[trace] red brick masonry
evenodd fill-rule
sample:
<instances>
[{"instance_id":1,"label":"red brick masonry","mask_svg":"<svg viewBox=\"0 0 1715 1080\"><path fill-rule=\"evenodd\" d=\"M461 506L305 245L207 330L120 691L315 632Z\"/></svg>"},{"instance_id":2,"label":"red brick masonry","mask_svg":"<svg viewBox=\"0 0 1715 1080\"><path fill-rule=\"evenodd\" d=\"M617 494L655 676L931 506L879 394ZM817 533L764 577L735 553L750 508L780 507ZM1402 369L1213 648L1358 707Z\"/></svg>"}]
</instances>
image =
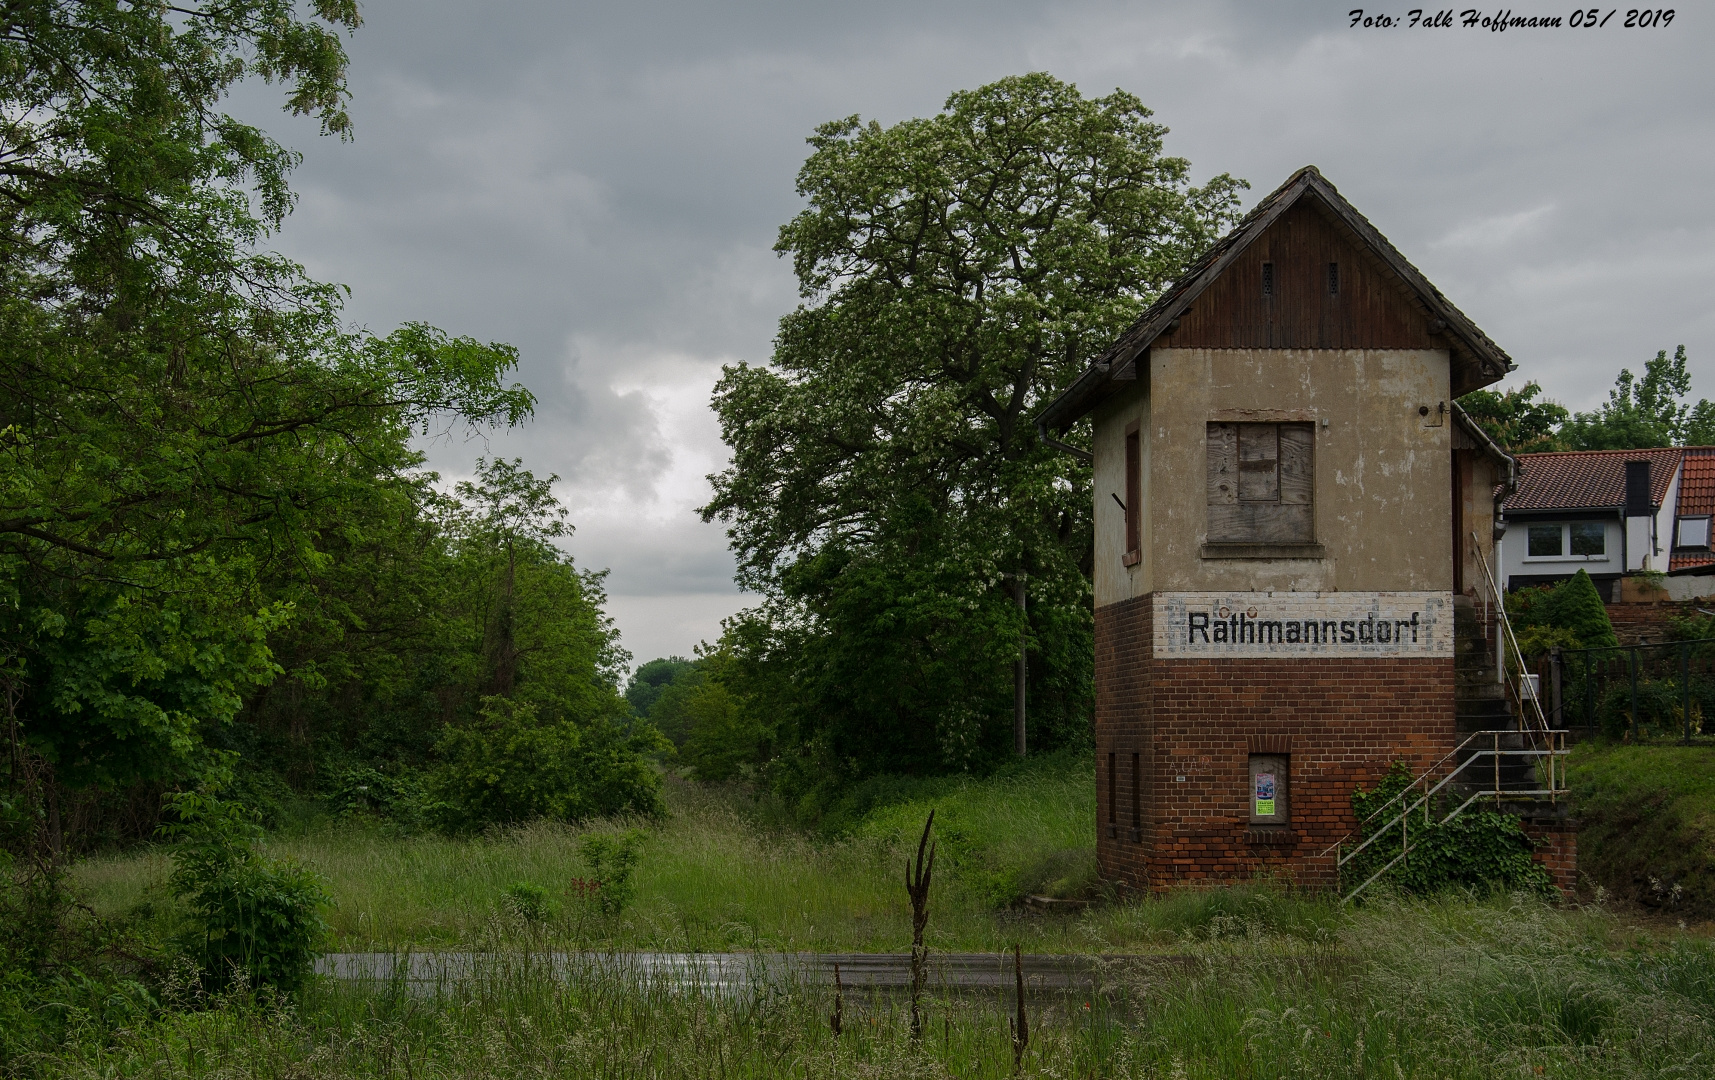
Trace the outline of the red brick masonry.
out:
<instances>
[{"instance_id":1,"label":"red brick masonry","mask_svg":"<svg viewBox=\"0 0 1715 1080\"><path fill-rule=\"evenodd\" d=\"M1538 846L1534 859L1544 866L1563 895L1570 897L1574 891L1577 879L1576 820L1526 820L1524 830Z\"/></svg>"},{"instance_id":2,"label":"red brick masonry","mask_svg":"<svg viewBox=\"0 0 1715 1080\"><path fill-rule=\"evenodd\" d=\"M1454 661L1450 658L1154 659L1151 596L1098 608L1095 614L1098 856L1103 876L1157 889L1195 880L1242 879L1269 872L1302 885L1334 886L1335 857L1324 853L1355 829L1349 800L1354 787L1372 785L1396 759L1422 771L1454 746ZM1253 753L1289 754L1289 826L1250 827L1248 756Z\"/></svg>"}]
</instances>

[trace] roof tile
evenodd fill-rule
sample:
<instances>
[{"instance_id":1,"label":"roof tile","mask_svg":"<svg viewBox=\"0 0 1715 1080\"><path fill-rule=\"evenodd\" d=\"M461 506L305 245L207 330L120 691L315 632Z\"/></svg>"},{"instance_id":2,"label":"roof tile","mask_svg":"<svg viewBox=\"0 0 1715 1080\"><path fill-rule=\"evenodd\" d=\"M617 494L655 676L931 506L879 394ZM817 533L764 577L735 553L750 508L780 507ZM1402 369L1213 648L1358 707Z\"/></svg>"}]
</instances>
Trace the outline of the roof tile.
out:
<instances>
[{"instance_id":1,"label":"roof tile","mask_svg":"<svg viewBox=\"0 0 1715 1080\"><path fill-rule=\"evenodd\" d=\"M1627 461L1651 460L1651 500L1657 506L1662 504L1674 473L1685 451L1679 448L1641 450L1553 452L1518 455L1521 471L1518 489L1504 504L1506 510L1520 510L1618 508L1624 503L1624 466Z\"/></svg>"},{"instance_id":2,"label":"roof tile","mask_svg":"<svg viewBox=\"0 0 1715 1080\"><path fill-rule=\"evenodd\" d=\"M1715 447L1694 447L1686 449L1675 516L1715 515ZM1673 552L1670 562L1669 572L1690 568L1715 565L1715 552Z\"/></svg>"}]
</instances>

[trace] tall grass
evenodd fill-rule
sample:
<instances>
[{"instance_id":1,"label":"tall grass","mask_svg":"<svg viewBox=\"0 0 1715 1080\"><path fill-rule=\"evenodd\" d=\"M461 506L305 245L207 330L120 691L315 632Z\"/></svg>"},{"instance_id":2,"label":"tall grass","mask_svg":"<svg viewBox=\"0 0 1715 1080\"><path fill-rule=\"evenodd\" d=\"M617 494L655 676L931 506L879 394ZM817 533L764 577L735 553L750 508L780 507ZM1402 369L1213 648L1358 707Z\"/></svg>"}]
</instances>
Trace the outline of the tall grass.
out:
<instances>
[{"instance_id":1,"label":"tall grass","mask_svg":"<svg viewBox=\"0 0 1715 1080\"><path fill-rule=\"evenodd\" d=\"M1715 1075L1715 954L1704 941L1644 938L1604 913L1546 908L1535 900L1504 898L1479 903L1457 900L1371 903L1318 944L1272 933L1240 911L1223 935L1246 937L1256 948L1236 951L1200 932L1180 935L1189 962L1115 967L1103 993L1031 1001L1032 1045L1021 1070L1025 1076L1270 1078L1685 1077ZM1004 995L935 998L924 1040L911 1044L903 999L847 997L843 1036L830 1031L831 988L761 978L738 993L650 983L608 968L563 981L517 956L498 955L479 977L434 997L413 996L403 985L370 989L322 984L294 1008L272 1009L237 1000L167 1016L105 1040L90 1039L36 1064L38 1072L76 1078L303 1077L491 1078L496 1076L661 1077L1002 1077L1014 1073Z\"/></svg>"},{"instance_id":2,"label":"tall grass","mask_svg":"<svg viewBox=\"0 0 1715 1080\"><path fill-rule=\"evenodd\" d=\"M544 890L562 909L550 929L561 938L616 947L708 951L748 948L829 951L898 951L910 941L909 911L901 876L905 849L914 845L930 806L937 807L937 837L942 853L931 903L930 945L941 950L998 951L1016 942L1033 951L1083 951L1098 943L1147 946L1152 929L1109 915L1020 919L1005 908L1025 892L1083 890L1094 877L1094 784L1088 758L1052 758L1016 774L983 781L949 782L873 811L843 838L815 838L786 826L742 792L669 782L670 816L657 827L622 821L592 824L594 830L644 829L635 903L619 920L593 920L572 900L578 879L590 874L576 852L584 830L544 822L470 839L400 835L378 825L342 821L268 840L269 853L298 859L325 874L336 902L329 918L336 948L348 950L459 946L485 939L509 889L522 883ZM170 909L163 890L169 862L157 851L85 861L74 879L100 911L121 913L147 902L165 919Z\"/></svg>"}]
</instances>

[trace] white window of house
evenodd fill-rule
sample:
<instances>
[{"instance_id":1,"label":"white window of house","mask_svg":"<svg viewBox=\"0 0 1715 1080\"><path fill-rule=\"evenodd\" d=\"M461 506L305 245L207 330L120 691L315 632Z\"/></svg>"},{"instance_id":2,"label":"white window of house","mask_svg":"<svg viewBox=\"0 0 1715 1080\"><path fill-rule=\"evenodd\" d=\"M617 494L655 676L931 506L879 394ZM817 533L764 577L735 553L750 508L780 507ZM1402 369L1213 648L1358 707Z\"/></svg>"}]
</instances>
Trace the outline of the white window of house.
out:
<instances>
[{"instance_id":1,"label":"white window of house","mask_svg":"<svg viewBox=\"0 0 1715 1080\"><path fill-rule=\"evenodd\" d=\"M1675 547L1689 549L1706 550L1710 549L1711 521L1710 516L1689 516L1677 518L1677 535Z\"/></svg>"},{"instance_id":2,"label":"white window of house","mask_svg":"<svg viewBox=\"0 0 1715 1080\"><path fill-rule=\"evenodd\" d=\"M1569 526L1570 551L1573 556L1596 557L1605 555L1606 524L1599 521L1574 523Z\"/></svg>"},{"instance_id":3,"label":"white window of house","mask_svg":"<svg viewBox=\"0 0 1715 1080\"><path fill-rule=\"evenodd\" d=\"M1527 557L1559 557L1564 555L1563 540L1563 525L1532 525L1527 528Z\"/></svg>"}]
</instances>

